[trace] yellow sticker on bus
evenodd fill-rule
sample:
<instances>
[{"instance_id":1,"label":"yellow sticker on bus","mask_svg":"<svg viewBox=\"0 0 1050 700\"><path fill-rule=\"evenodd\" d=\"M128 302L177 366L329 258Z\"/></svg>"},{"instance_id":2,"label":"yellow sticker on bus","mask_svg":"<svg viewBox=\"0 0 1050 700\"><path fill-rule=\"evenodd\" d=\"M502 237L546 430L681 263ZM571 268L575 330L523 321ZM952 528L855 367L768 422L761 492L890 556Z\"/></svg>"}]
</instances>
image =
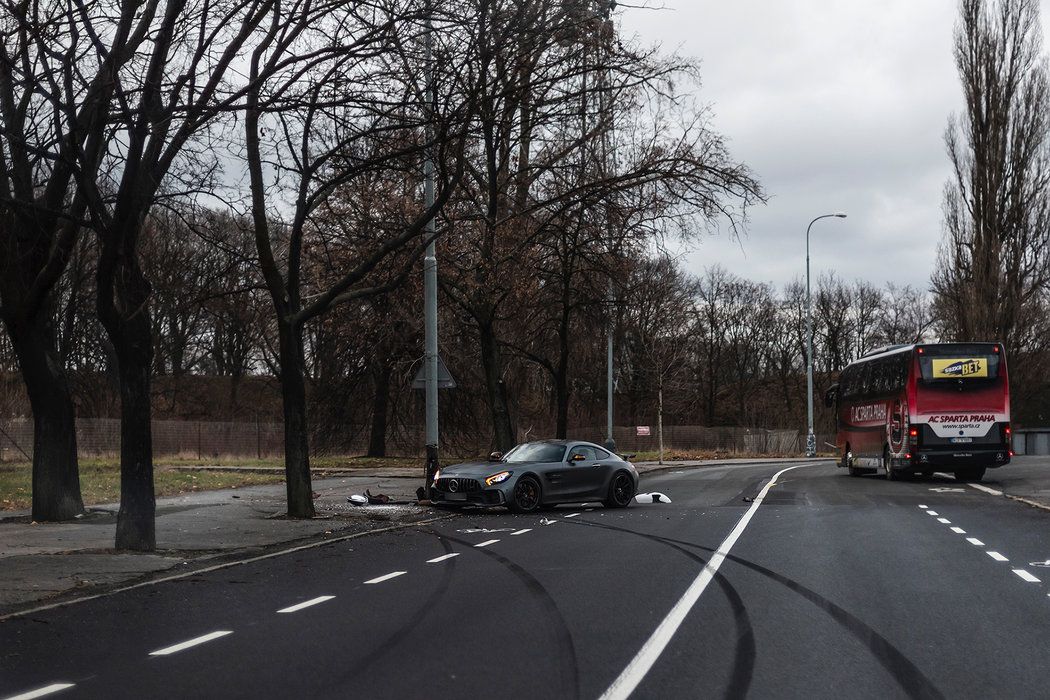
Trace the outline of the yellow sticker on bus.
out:
<instances>
[{"instance_id":1,"label":"yellow sticker on bus","mask_svg":"<svg viewBox=\"0 0 1050 700\"><path fill-rule=\"evenodd\" d=\"M962 358L942 359L932 358L933 377L938 378L975 378L988 377L987 359L983 358Z\"/></svg>"}]
</instances>

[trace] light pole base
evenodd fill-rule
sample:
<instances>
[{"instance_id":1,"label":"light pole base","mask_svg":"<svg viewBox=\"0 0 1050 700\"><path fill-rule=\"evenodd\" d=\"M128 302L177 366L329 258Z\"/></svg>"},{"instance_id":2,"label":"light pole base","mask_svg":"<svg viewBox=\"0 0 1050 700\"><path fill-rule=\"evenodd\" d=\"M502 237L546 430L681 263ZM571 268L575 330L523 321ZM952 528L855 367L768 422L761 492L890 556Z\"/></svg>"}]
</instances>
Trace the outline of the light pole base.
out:
<instances>
[{"instance_id":1,"label":"light pole base","mask_svg":"<svg viewBox=\"0 0 1050 700\"><path fill-rule=\"evenodd\" d=\"M608 437L603 445L606 449L615 454L616 450L616 445L615 441L612 437Z\"/></svg>"},{"instance_id":2,"label":"light pole base","mask_svg":"<svg viewBox=\"0 0 1050 700\"><path fill-rule=\"evenodd\" d=\"M816 456L816 442L814 433L809 432L807 436L806 443L806 457L812 458Z\"/></svg>"}]
</instances>

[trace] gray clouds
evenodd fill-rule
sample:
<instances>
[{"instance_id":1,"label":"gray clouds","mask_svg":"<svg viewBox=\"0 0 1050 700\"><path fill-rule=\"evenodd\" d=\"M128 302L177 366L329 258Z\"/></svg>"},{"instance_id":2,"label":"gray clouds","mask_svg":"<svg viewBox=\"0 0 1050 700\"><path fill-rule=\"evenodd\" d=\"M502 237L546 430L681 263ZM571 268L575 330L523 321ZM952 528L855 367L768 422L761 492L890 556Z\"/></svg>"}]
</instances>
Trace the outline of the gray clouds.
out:
<instances>
[{"instance_id":1,"label":"gray clouds","mask_svg":"<svg viewBox=\"0 0 1050 700\"><path fill-rule=\"evenodd\" d=\"M963 106L952 54L952 37L957 12L954 0L885 0L879 3L836 2L813 0L740 0L730 3L707 0L666 0L664 10L624 8L620 19L622 32L702 60L700 101L713 106L713 127L728 138L733 155L755 170L771 198L769 204L752 209L747 236L737 243L724 231L685 253L686 267L694 273L718 262L739 275L779 286L804 273L804 239L806 223L819 214L845 210L850 218L817 222L812 235L814 276L831 269L846 279L862 278L879 285L890 282L927 288L941 234L941 195L949 170L942 140L948 117Z\"/></svg>"}]
</instances>

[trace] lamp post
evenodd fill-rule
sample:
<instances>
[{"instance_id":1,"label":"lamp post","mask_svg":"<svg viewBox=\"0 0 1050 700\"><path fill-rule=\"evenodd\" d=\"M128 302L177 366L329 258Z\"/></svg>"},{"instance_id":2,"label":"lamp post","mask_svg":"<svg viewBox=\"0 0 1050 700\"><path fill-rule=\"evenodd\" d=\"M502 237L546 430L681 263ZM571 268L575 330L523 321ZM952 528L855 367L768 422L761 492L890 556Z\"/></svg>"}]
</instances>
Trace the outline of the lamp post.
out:
<instances>
[{"instance_id":1,"label":"lamp post","mask_svg":"<svg viewBox=\"0 0 1050 700\"><path fill-rule=\"evenodd\" d=\"M806 301L807 323L807 408L808 428L806 444L806 457L812 457L816 456L816 443L814 431L813 408L813 340L811 298L810 265L810 229L815 222L824 218L847 218L845 213L824 214L815 218L809 223L806 233Z\"/></svg>"},{"instance_id":2,"label":"lamp post","mask_svg":"<svg viewBox=\"0 0 1050 700\"><path fill-rule=\"evenodd\" d=\"M437 297L436 219L432 216L426 223L425 231L428 241L424 261L425 399L425 443L426 459L423 498L429 501L431 484L439 465L438 458L438 364ZM434 148L430 142L434 133L432 122L436 109L436 94L433 73L433 30L430 11L428 11L425 28L426 99L427 103L426 126L426 155L424 163L424 205L429 212L435 203Z\"/></svg>"}]
</instances>

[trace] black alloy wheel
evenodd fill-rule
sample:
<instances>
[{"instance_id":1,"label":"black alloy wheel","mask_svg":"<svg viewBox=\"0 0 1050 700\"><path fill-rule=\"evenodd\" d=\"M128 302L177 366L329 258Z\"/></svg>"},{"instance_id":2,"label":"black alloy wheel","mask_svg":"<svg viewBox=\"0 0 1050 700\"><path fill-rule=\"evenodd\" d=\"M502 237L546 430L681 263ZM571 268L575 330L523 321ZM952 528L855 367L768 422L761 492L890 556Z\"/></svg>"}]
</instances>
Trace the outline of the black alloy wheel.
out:
<instances>
[{"instance_id":1,"label":"black alloy wheel","mask_svg":"<svg viewBox=\"0 0 1050 700\"><path fill-rule=\"evenodd\" d=\"M634 496L635 489L633 480L627 472L621 471L615 474L611 482L608 496L604 503L605 507L616 508L624 508L629 506Z\"/></svg>"},{"instance_id":2,"label":"black alloy wheel","mask_svg":"<svg viewBox=\"0 0 1050 700\"><path fill-rule=\"evenodd\" d=\"M516 513L526 513L534 511L540 506L541 498L541 492L539 483L534 477L526 475L520 478L515 486L509 506L510 510Z\"/></svg>"}]
</instances>

